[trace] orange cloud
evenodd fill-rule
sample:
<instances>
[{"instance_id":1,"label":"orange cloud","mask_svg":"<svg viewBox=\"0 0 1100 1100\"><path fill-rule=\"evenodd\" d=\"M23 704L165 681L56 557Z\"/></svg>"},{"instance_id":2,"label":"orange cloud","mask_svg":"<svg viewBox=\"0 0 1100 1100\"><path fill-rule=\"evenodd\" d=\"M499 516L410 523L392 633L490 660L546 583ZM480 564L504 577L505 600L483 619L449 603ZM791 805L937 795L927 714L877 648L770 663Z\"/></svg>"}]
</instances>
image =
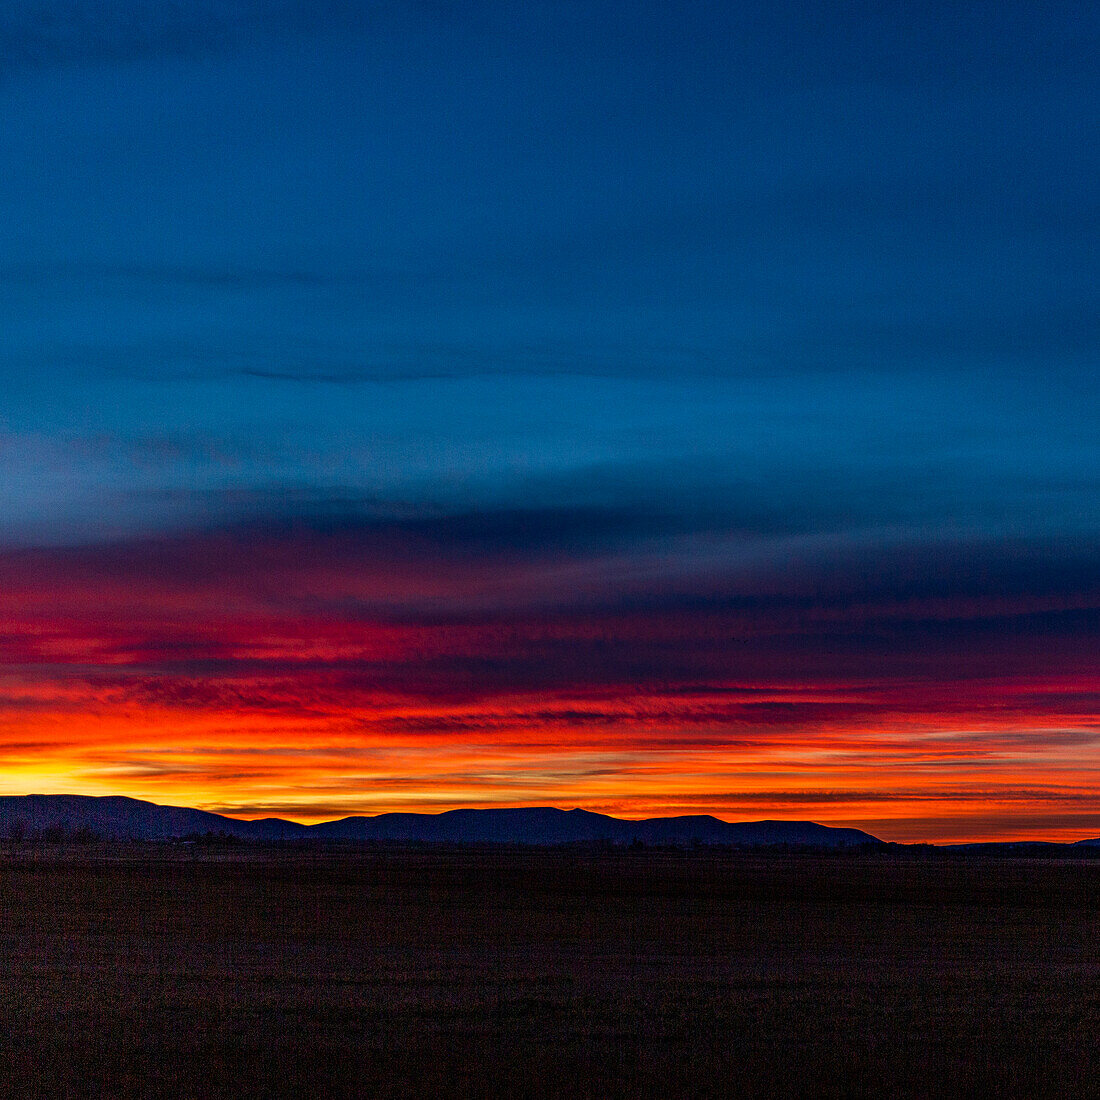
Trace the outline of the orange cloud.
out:
<instances>
[{"instance_id":1,"label":"orange cloud","mask_svg":"<svg viewBox=\"0 0 1100 1100\"><path fill-rule=\"evenodd\" d=\"M251 569L239 538L188 539L104 550L9 554L1 559L0 788L4 792L120 793L251 816L275 813L306 821L357 813L495 805L579 806L630 816L708 812L728 819L795 817L867 828L886 839L965 839L1028 835L1070 840L1099 834L1100 691L1079 593L1054 609L1035 601L1021 622L1018 605L967 597L952 617L950 604L795 606L784 600L638 606L454 609L456 597L489 587L484 562L461 562L439 572L415 556L387 575L395 550L371 554L342 543L304 559L294 540L257 542ZM442 592L447 607L430 610Z\"/></svg>"}]
</instances>

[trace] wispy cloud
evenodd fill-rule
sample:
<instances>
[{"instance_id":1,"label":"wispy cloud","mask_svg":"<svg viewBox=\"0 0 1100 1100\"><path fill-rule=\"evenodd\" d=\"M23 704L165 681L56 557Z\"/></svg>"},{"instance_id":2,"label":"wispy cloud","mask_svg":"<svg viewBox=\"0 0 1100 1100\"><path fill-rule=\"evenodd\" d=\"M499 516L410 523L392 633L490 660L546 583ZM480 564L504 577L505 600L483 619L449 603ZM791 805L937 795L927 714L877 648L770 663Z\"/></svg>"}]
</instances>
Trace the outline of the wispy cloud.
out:
<instances>
[{"instance_id":1,"label":"wispy cloud","mask_svg":"<svg viewBox=\"0 0 1100 1100\"><path fill-rule=\"evenodd\" d=\"M662 557L635 590L636 554L652 557L656 518L630 509L548 508L437 514L308 514L99 545L0 554L1 749L8 789L40 788L114 790L228 806L259 806L233 791L264 790L293 816L466 804L575 803L639 815L678 809L875 822L882 836L912 835L881 824L884 816L1004 814L1005 827L1030 812L1046 819L1083 814L1099 736L1095 573L1062 549L992 542L953 547L915 542L878 546L870 558L850 550L738 572L735 559L710 558L710 568L682 573L676 553L685 539L713 545L715 532L669 522Z\"/></svg>"}]
</instances>

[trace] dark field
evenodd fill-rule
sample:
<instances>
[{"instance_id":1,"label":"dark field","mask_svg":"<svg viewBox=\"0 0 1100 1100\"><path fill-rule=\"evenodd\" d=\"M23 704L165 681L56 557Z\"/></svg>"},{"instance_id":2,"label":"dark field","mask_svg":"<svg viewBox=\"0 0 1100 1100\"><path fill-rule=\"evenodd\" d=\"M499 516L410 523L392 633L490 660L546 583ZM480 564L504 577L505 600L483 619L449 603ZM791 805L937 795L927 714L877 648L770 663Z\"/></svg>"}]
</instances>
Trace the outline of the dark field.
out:
<instances>
[{"instance_id":1,"label":"dark field","mask_svg":"<svg viewBox=\"0 0 1100 1100\"><path fill-rule=\"evenodd\" d=\"M753 1096L1100 1095L1100 864L1071 862L722 855L700 853L431 850L194 852L154 846L104 850L0 854L0 1083L10 1095L249 1097L280 1096Z\"/></svg>"}]
</instances>

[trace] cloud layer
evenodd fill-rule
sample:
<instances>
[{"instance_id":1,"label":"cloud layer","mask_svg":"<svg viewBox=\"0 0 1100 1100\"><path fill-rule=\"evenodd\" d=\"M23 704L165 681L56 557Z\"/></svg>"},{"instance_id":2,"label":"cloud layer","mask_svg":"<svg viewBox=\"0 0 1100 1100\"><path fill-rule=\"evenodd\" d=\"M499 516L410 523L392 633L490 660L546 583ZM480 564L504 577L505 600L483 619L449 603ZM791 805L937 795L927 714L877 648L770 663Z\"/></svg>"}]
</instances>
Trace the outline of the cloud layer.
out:
<instances>
[{"instance_id":1,"label":"cloud layer","mask_svg":"<svg viewBox=\"0 0 1100 1100\"><path fill-rule=\"evenodd\" d=\"M3 556L3 751L8 789L120 790L251 813L276 812L312 819L346 812L473 804L568 803L638 814L703 811L735 816L779 814L872 825L887 837L985 835L1023 830L1070 836L1090 831L1099 734L1096 558L1024 544L801 549L783 562L771 548L767 568L739 568L738 553L717 554L712 531L665 533L671 553L654 553L655 525L629 513L549 510L390 520L299 518L79 548L10 552ZM682 568L701 541L708 567Z\"/></svg>"}]
</instances>

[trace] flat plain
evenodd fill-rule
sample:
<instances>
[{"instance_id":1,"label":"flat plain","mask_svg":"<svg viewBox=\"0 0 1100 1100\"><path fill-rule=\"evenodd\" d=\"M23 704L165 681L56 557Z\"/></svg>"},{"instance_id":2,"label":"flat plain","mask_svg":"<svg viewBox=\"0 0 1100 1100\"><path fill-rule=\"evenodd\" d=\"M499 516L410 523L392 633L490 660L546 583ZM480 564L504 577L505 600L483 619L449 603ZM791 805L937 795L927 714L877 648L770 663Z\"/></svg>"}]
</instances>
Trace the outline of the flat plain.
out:
<instances>
[{"instance_id":1,"label":"flat plain","mask_svg":"<svg viewBox=\"0 0 1100 1100\"><path fill-rule=\"evenodd\" d=\"M407 847L197 850L168 845L7 848L0 852L0 1087L6 1095L56 1097L303 1097L562 1096L581 1097L1100 1096L1100 861L1043 861L879 856Z\"/></svg>"}]
</instances>

